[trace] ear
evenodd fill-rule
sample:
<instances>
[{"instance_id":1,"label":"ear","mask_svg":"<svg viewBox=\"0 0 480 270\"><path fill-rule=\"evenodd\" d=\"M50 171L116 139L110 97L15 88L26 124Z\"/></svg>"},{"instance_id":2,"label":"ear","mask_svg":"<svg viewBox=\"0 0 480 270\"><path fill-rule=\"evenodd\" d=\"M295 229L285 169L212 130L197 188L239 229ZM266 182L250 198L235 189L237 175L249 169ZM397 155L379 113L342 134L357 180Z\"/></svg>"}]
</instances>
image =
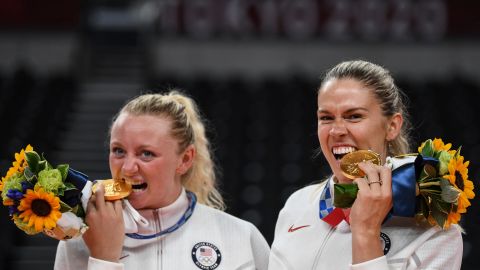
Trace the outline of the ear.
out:
<instances>
[{"instance_id":1,"label":"ear","mask_svg":"<svg viewBox=\"0 0 480 270\"><path fill-rule=\"evenodd\" d=\"M191 167L193 163L194 158L196 154L196 152L195 148L191 143L184 151L181 155L176 169L176 173L179 175L182 175L186 173Z\"/></svg>"},{"instance_id":2,"label":"ear","mask_svg":"<svg viewBox=\"0 0 480 270\"><path fill-rule=\"evenodd\" d=\"M386 139L387 141L391 141L395 139L400 133L402 127L403 121L403 116L399 113L395 113L388 121L387 126Z\"/></svg>"}]
</instances>

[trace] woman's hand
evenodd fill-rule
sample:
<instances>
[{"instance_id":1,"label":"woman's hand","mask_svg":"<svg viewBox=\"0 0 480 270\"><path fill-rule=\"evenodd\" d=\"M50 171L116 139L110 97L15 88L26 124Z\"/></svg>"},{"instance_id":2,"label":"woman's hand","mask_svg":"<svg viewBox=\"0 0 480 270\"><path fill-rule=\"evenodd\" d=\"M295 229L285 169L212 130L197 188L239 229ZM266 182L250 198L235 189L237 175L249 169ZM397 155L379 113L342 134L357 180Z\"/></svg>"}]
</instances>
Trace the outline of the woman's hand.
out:
<instances>
[{"instance_id":1,"label":"woman's hand","mask_svg":"<svg viewBox=\"0 0 480 270\"><path fill-rule=\"evenodd\" d=\"M83 235L83 239L87 246L90 252L90 256L98 259L115 262L119 261L121 254L124 238L124 234L125 230L124 226L122 206L121 200L109 201L105 201L104 196L104 186L100 184L96 192L91 197L88 203L86 217L86 222L89 228Z\"/></svg>"},{"instance_id":2,"label":"woman's hand","mask_svg":"<svg viewBox=\"0 0 480 270\"><path fill-rule=\"evenodd\" d=\"M356 199L351 209L350 216L350 223L352 234L352 263L354 264L370 260L384 255L380 240L381 224L392 207L392 188L391 169L384 166L380 166L370 163L363 162L359 164L359 168L366 173L366 178L359 178L355 179L359 189Z\"/></svg>"}]
</instances>

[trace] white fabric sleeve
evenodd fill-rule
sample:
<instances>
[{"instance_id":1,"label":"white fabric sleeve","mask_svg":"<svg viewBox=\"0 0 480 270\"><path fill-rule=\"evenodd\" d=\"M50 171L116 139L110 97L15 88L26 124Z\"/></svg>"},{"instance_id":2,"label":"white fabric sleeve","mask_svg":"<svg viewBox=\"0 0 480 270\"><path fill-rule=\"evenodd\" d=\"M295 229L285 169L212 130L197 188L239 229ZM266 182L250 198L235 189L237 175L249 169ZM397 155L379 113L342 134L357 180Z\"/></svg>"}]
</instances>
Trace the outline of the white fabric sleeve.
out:
<instances>
[{"instance_id":1,"label":"white fabric sleeve","mask_svg":"<svg viewBox=\"0 0 480 270\"><path fill-rule=\"evenodd\" d=\"M461 232L461 228L457 225L452 225L449 229L445 230L438 229L438 231L434 234L410 255L409 263L405 269L409 270L422 269L439 269L460 270L462 261L463 251L463 242ZM440 247L449 247L447 248L438 248Z\"/></svg>"},{"instance_id":2,"label":"white fabric sleeve","mask_svg":"<svg viewBox=\"0 0 480 270\"><path fill-rule=\"evenodd\" d=\"M357 264L352 264L350 265L350 269L355 270L384 270L389 269L389 267L387 261L386 256L382 256L368 261Z\"/></svg>"},{"instance_id":3,"label":"white fabric sleeve","mask_svg":"<svg viewBox=\"0 0 480 270\"><path fill-rule=\"evenodd\" d=\"M89 257L88 264L88 270L124 270L124 265L120 263L116 263L102 260L91 257Z\"/></svg>"},{"instance_id":4,"label":"white fabric sleeve","mask_svg":"<svg viewBox=\"0 0 480 270\"><path fill-rule=\"evenodd\" d=\"M267 270L268 266L270 250L269 246L267 242L263 236L259 231L254 225L250 225L252 226L251 239L251 246L254 260L255 268L257 270Z\"/></svg>"}]
</instances>

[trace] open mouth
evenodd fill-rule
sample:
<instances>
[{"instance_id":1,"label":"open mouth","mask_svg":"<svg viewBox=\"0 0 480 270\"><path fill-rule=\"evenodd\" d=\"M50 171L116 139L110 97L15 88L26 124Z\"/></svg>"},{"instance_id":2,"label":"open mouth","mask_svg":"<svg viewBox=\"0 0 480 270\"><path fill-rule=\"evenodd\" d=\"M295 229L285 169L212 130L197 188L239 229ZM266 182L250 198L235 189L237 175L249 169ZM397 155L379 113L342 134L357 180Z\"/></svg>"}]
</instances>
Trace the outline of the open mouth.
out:
<instances>
[{"instance_id":1,"label":"open mouth","mask_svg":"<svg viewBox=\"0 0 480 270\"><path fill-rule=\"evenodd\" d=\"M344 156L349 153L353 152L357 150L355 147L349 146L343 146L339 147L334 147L332 148L332 152L336 160L339 160Z\"/></svg>"},{"instance_id":2,"label":"open mouth","mask_svg":"<svg viewBox=\"0 0 480 270\"><path fill-rule=\"evenodd\" d=\"M122 178L125 182L131 185L132 189L133 192L137 192L145 190L147 188L148 184L144 182L141 182L126 178Z\"/></svg>"},{"instance_id":3,"label":"open mouth","mask_svg":"<svg viewBox=\"0 0 480 270\"><path fill-rule=\"evenodd\" d=\"M141 183L143 184L138 184L132 185L132 191L135 192L141 191L146 189L148 185L147 183Z\"/></svg>"}]
</instances>

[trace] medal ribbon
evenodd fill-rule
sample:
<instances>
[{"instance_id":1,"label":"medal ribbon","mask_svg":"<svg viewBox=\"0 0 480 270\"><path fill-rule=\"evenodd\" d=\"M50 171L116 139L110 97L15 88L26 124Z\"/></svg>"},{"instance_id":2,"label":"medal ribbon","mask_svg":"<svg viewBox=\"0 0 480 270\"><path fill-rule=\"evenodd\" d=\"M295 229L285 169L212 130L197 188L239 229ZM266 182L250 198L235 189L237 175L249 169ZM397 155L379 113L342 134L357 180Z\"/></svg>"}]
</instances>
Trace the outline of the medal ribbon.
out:
<instances>
[{"instance_id":1,"label":"medal ribbon","mask_svg":"<svg viewBox=\"0 0 480 270\"><path fill-rule=\"evenodd\" d=\"M414 217L416 212L416 179L419 179L421 173L425 165L429 164L435 167L437 166L438 160L430 157L423 157L422 155L418 155L414 162L405 164L405 165L399 167L392 171L392 185L393 207L390 214L394 216L410 217Z\"/></svg>"},{"instance_id":2,"label":"medal ribbon","mask_svg":"<svg viewBox=\"0 0 480 270\"><path fill-rule=\"evenodd\" d=\"M161 231L154 234L146 235L142 235L135 233L126 233L126 236L131 238L138 239L142 239L142 240L155 238L175 231L176 230L186 223L186 221L190 218L193 213L194 209L196 205L197 199L194 193L189 191L187 191L187 196L189 200L189 204L187 209L180 219L177 222L177 223L166 229Z\"/></svg>"},{"instance_id":3,"label":"medal ribbon","mask_svg":"<svg viewBox=\"0 0 480 270\"><path fill-rule=\"evenodd\" d=\"M384 222L393 216L408 217L414 217L416 213L416 188L417 182L423 169L426 164L436 167L439 161L435 158L418 155L414 161L405 164L392 170L392 192L393 206L391 210L387 215ZM327 184L320 197L320 218L334 227L344 219L348 222L349 213L349 209L342 209L343 211L337 210L333 205L333 200L331 197L329 184ZM354 200L356 198L357 192L355 190L354 197L350 199ZM338 188L335 191L341 192ZM353 186L356 184L349 184Z\"/></svg>"},{"instance_id":4,"label":"medal ribbon","mask_svg":"<svg viewBox=\"0 0 480 270\"><path fill-rule=\"evenodd\" d=\"M330 183L327 183L321 194L319 204L319 216L321 220L327 223L333 227L336 227L343 219L349 224L349 217L350 209L345 209L337 208L333 206L333 199L331 195L330 188Z\"/></svg>"}]
</instances>

